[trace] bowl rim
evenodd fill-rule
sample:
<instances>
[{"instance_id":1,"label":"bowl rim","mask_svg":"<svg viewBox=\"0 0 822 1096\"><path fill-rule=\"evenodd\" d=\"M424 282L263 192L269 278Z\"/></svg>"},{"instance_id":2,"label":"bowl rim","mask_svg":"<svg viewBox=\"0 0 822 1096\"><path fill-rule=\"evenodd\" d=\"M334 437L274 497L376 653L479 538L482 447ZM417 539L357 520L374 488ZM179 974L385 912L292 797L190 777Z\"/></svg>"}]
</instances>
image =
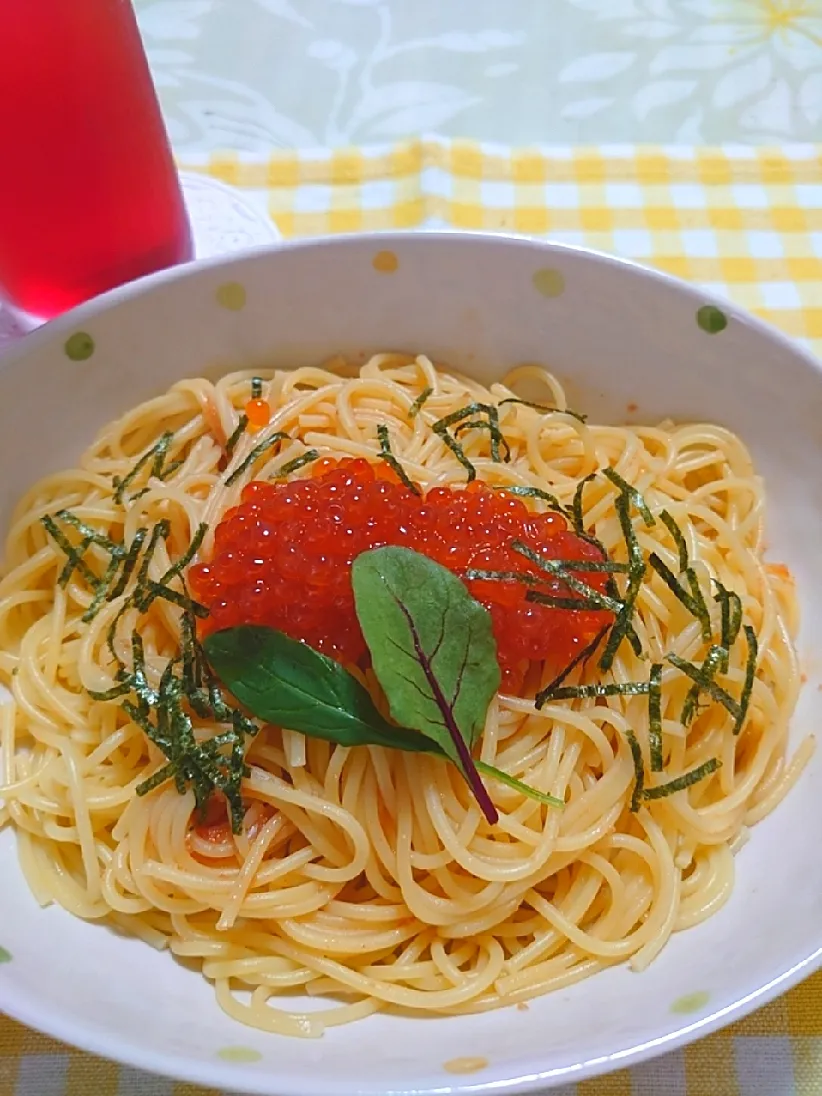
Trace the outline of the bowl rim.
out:
<instances>
[{"instance_id":1,"label":"bowl rim","mask_svg":"<svg viewBox=\"0 0 822 1096\"><path fill-rule=\"evenodd\" d=\"M524 247L556 255L574 255L661 284L700 303L713 304L788 355L799 358L822 379L822 361L796 339L721 294L639 262L580 245L562 243L518 233L440 229L355 232L276 241L166 269L111 290L50 321L0 353L0 372L14 366L119 304L144 297L166 285L192 278L202 271L242 267L247 261L286 252L310 251L372 243L393 249L427 240L460 246ZM620 1068L628 1068L691 1043L741 1019L791 989L822 966L822 933L818 947L763 985L695 1021L682 1023L663 1035L571 1065L492 1080L454 1078L453 1083L422 1088L401 1086L388 1089L342 1081L316 1085L307 1069L304 1076L293 1075L284 1083L273 1081L282 1096L464 1096L497 1092L527 1095L543 1087L595 1077ZM46 1001L15 992L0 978L0 1011L14 1020L79 1050L143 1071L199 1085L258 1096L267 1096L273 1092L271 1074L219 1060L205 1061L167 1051L148 1050L130 1035L111 1035L75 1021L70 1014L52 1013Z\"/></svg>"}]
</instances>

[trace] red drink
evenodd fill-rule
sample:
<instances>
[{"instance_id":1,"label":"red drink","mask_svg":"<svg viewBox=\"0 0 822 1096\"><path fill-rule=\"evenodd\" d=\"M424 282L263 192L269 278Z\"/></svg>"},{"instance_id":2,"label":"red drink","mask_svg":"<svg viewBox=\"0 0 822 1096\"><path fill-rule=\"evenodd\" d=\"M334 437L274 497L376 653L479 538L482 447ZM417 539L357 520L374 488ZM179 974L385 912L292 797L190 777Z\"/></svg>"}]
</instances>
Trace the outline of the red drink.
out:
<instances>
[{"instance_id":1,"label":"red drink","mask_svg":"<svg viewBox=\"0 0 822 1096\"><path fill-rule=\"evenodd\" d=\"M46 320L105 290L192 257L190 230L166 133L130 0L0 0L0 293L16 310Z\"/></svg>"}]
</instances>

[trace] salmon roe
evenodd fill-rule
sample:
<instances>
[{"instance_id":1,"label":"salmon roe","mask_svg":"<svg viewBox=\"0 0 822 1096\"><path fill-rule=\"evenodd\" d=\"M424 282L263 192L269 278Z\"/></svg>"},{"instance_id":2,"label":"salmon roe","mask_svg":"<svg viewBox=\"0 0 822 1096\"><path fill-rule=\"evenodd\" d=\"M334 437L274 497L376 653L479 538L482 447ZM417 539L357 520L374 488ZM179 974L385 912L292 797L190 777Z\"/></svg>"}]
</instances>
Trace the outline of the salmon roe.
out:
<instances>
[{"instance_id":1,"label":"salmon roe","mask_svg":"<svg viewBox=\"0 0 822 1096\"><path fill-rule=\"evenodd\" d=\"M420 497L403 485L390 467L360 459L316 461L312 477L285 483L252 482L243 489L240 504L226 513L216 530L212 560L192 568L189 575L193 595L211 611L203 629L206 634L243 623L274 627L344 663L362 662L368 652L356 616L351 580L352 561L362 552L381 545L404 546L425 554L462 577L469 569L529 572L547 580L535 588L564 598L576 596L561 581L551 579L509 546L516 538L547 558L580 560L577 576L602 592L608 577L600 572L585 572L584 561L603 559L600 549L570 531L563 515L553 512L533 514L519 498L474 481L465 488L436 487ZM532 660L544 660L560 671L613 617L605 611L559 609L526 601L527 587L521 582L474 580L465 582L472 595L490 611L506 688L519 688Z\"/></svg>"},{"instance_id":2,"label":"salmon roe","mask_svg":"<svg viewBox=\"0 0 822 1096\"><path fill-rule=\"evenodd\" d=\"M271 416L271 409L268 402L260 398L255 398L248 401L245 407L245 413L249 424L252 428L261 429L269 424Z\"/></svg>"}]
</instances>

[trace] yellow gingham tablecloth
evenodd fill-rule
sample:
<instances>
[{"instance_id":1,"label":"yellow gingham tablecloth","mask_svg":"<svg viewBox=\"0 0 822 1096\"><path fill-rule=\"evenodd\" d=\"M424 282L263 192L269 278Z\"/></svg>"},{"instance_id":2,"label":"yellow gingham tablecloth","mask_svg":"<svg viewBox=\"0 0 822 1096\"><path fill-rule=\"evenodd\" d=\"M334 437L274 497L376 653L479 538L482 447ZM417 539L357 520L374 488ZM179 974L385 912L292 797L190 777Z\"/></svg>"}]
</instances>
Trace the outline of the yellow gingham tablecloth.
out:
<instances>
[{"instance_id":1,"label":"yellow gingham tablecloth","mask_svg":"<svg viewBox=\"0 0 822 1096\"><path fill-rule=\"evenodd\" d=\"M207 173L243 189L255 204L268 210L285 237L400 228L454 228L525 233L604 250L654 266L718 292L766 318L822 355L822 146L691 148L614 147L515 149L430 138L382 148L273 154L264 160L217 154L181 166ZM822 1093L822 972L750 1017L689 1047L637 1067L555 1090L558 1096L817 1096ZM0 1096L206 1096L209 1091L136 1072L74 1051L0 1017Z\"/></svg>"}]
</instances>

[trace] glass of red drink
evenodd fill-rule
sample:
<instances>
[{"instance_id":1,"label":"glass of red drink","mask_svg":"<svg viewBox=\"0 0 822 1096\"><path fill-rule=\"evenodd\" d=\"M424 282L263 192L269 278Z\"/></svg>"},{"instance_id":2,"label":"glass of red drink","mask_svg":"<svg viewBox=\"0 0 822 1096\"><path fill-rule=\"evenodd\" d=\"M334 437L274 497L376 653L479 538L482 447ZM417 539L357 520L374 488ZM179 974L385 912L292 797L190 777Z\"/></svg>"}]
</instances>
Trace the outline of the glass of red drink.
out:
<instances>
[{"instance_id":1,"label":"glass of red drink","mask_svg":"<svg viewBox=\"0 0 822 1096\"><path fill-rule=\"evenodd\" d=\"M30 323L48 319L112 287L192 258L191 232L165 128L130 0L0 0L0 297Z\"/></svg>"}]
</instances>

